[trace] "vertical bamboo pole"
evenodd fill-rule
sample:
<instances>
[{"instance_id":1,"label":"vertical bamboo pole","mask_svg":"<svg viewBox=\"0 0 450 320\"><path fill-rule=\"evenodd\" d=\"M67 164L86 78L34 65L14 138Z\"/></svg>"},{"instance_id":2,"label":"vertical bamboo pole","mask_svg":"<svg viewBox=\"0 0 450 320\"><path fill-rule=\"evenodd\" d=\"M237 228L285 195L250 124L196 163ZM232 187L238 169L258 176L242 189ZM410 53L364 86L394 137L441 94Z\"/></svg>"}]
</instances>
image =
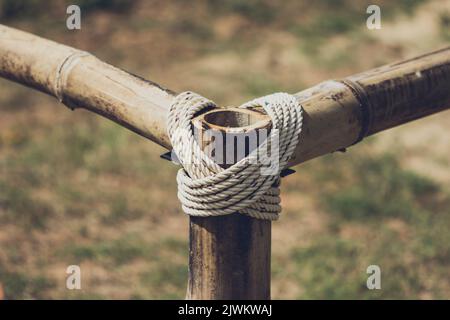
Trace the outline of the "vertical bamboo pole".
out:
<instances>
[{"instance_id":1,"label":"vertical bamboo pole","mask_svg":"<svg viewBox=\"0 0 450 320\"><path fill-rule=\"evenodd\" d=\"M204 218L190 217L189 271L189 275L187 295L187 299L212 299L216 300L237 299L270 299L270 266L271 244L271 222L255 219L239 214L225 216Z\"/></svg>"},{"instance_id":2,"label":"vertical bamboo pole","mask_svg":"<svg viewBox=\"0 0 450 320\"><path fill-rule=\"evenodd\" d=\"M271 244L271 221L256 219L236 213L231 215L212 217L190 217L189 268L189 275L187 293L187 299L212 299L216 300L231 299L270 299L270 266ZM270 129L270 122L251 115L246 116L241 113L223 112L212 112L208 119L199 118L196 126L202 130L206 129L223 131L225 139L233 139L235 135L229 133L231 126L233 130L242 129L237 135L251 135L259 132L260 128ZM230 150L224 150L225 155ZM226 113L225 117L220 116ZM205 143L200 144L205 147ZM236 161L240 160L236 156Z\"/></svg>"}]
</instances>

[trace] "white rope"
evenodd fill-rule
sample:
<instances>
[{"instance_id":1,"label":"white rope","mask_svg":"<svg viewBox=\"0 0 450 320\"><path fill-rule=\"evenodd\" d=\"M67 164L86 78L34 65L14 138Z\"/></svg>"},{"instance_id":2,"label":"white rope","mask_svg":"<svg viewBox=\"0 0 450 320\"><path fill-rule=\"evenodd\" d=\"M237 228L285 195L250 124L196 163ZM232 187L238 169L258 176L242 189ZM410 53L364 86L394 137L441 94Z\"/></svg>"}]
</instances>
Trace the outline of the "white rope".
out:
<instances>
[{"instance_id":1,"label":"white rope","mask_svg":"<svg viewBox=\"0 0 450 320\"><path fill-rule=\"evenodd\" d=\"M192 92L183 92L176 97L170 108L168 120L168 133L174 150L182 166L177 175L178 189L178 197L186 214L194 216L216 216L230 214L237 212L259 219L277 220L281 210L280 201L280 173L286 166L297 145L302 126L302 107L294 96L284 93L277 93L253 100L238 108L249 108L261 105L272 120L272 127L269 137L245 158L228 168L224 169L216 163L202 151L194 136L191 121L200 110L217 107L212 101ZM266 164L259 159L269 148L278 152L278 167L275 173L269 174L262 174ZM278 146L272 141L279 141Z\"/></svg>"}]
</instances>

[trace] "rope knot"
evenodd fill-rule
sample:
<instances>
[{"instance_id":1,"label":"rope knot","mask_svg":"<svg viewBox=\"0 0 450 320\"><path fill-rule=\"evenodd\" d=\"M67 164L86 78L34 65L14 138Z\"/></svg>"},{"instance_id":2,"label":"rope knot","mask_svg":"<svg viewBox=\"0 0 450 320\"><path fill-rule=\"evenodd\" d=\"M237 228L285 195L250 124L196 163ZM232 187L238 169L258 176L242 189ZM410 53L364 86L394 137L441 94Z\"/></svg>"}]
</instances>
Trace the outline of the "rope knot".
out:
<instances>
[{"instance_id":1,"label":"rope knot","mask_svg":"<svg viewBox=\"0 0 450 320\"><path fill-rule=\"evenodd\" d=\"M302 107L294 96L284 93L276 93L247 102L239 107L244 109L261 106L272 120L272 128L268 137L254 150L246 157L226 169L221 166L203 152L196 139L192 128L191 121L199 111L209 108L217 108L215 103L193 92L183 92L176 97L169 110L168 123L168 132L174 151L182 166L177 175L178 191L178 197L186 214L196 216L216 216L230 214L237 212L248 215L254 218L270 220L277 220L281 210L280 201L280 171L285 168L297 145L302 126Z\"/></svg>"}]
</instances>

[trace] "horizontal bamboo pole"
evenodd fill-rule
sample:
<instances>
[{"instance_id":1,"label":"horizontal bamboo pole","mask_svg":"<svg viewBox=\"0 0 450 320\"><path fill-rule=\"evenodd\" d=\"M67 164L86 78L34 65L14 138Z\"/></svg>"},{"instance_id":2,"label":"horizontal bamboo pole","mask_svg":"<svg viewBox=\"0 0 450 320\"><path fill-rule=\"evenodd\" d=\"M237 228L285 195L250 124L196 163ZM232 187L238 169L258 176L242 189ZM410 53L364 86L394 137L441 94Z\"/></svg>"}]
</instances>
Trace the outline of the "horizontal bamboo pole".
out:
<instances>
[{"instance_id":1,"label":"horizontal bamboo pole","mask_svg":"<svg viewBox=\"0 0 450 320\"><path fill-rule=\"evenodd\" d=\"M328 81L296 94L305 110L304 117L304 129L302 133L300 145L297 149L291 164L297 164L324 154L348 147L364 137L450 108L450 47L401 62L387 65L339 80Z\"/></svg>"},{"instance_id":2,"label":"horizontal bamboo pole","mask_svg":"<svg viewBox=\"0 0 450 320\"><path fill-rule=\"evenodd\" d=\"M289 165L294 165L319 156L350 146L362 137L450 108L450 47L398 63L388 65L340 80L327 81L311 88L295 94L304 108L304 121L301 141ZM102 115L167 148L171 147L166 131L166 123L167 111L175 93L156 84L126 72L103 62L91 55L82 57L65 75L64 87L62 91L63 101L72 108L81 107ZM53 42L19 30L0 25L0 76L56 96L59 81L58 74L68 57L79 51L70 47Z\"/></svg>"},{"instance_id":3,"label":"horizontal bamboo pole","mask_svg":"<svg viewBox=\"0 0 450 320\"><path fill-rule=\"evenodd\" d=\"M126 72L104 62L91 55L86 55L72 68L67 76L63 90L63 102L71 108L85 108L112 120L151 140L164 147L171 148L166 129L167 108L171 103L175 93L152 82ZM0 24L0 76L41 91L56 97L57 77L58 71L69 56L82 51L15 29Z\"/></svg>"}]
</instances>

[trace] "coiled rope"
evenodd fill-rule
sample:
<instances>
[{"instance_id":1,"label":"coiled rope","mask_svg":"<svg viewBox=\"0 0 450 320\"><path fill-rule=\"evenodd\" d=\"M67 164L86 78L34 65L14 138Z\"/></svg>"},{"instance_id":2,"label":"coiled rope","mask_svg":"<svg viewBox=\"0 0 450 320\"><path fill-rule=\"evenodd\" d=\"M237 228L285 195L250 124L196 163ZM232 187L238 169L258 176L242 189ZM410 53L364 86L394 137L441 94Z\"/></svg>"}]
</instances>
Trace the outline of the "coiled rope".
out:
<instances>
[{"instance_id":1,"label":"coiled rope","mask_svg":"<svg viewBox=\"0 0 450 320\"><path fill-rule=\"evenodd\" d=\"M247 156L228 168L222 168L202 151L194 136L191 121L202 109L216 107L215 103L193 92L183 92L176 97L170 108L168 119L168 134L175 153L182 166L177 175L178 191L178 197L186 214L194 216L216 216L230 214L237 212L259 219L272 220L277 220L281 210L280 201L280 173L286 166L297 145L302 126L302 107L294 96L284 93L277 93L256 99L242 105L238 108L246 108L262 106L272 121L272 129L268 138ZM261 161L261 155L266 154L267 149L271 147L271 153L276 152L278 157L274 163L270 163L274 170L267 174L267 162Z\"/></svg>"}]
</instances>

